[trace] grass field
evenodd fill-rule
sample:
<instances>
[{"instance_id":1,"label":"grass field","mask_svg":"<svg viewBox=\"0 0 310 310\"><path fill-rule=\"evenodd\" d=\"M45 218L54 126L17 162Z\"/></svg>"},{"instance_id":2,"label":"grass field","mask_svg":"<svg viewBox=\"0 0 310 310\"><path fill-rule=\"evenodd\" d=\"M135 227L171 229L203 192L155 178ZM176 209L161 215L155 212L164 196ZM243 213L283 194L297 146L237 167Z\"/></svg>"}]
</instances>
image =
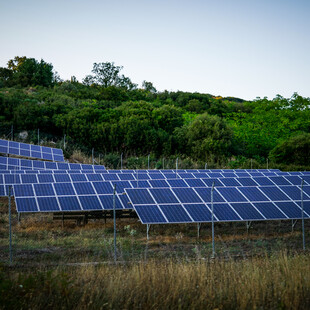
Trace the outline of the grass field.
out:
<instances>
[{"instance_id":1,"label":"grass field","mask_svg":"<svg viewBox=\"0 0 310 310\"><path fill-rule=\"evenodd\" d=\"M215 240L216 258L212 259L211 224L202 224L199 240L196 225L152 225L149 233L150 239L146 240L146 227L134 219L118 219L117 224L117 264L114 263L113 230L113 222L109 219L105 225L104 220L92 221L87 226L78 226L73 222L66 222L63 228L61 222L53 221L51 215L34 215L24 216L20 224L17 223L17 215L13 212L13 265L8 265L8 218L6 201L0 201L0 309L193 309L310 309L310 251L302 251L301 225L299 220L292 232L291 221L253 222L248 233L244 223L215 224ZM310 238L310 221L306 221L306 239L308 247Z\"/></svg>"}]
</instances>

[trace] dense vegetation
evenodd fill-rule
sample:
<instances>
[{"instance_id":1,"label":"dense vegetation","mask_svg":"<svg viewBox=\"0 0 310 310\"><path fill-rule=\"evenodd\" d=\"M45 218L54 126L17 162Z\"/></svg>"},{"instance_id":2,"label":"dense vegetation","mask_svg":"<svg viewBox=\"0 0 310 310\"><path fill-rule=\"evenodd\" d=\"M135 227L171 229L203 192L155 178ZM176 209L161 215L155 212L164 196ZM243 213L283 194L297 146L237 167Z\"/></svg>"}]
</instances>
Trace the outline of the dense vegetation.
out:
<instances>
[{"instance_id":1,"label":"dense vegetation","mask_svg":"<svg viewBox=\"0 0 310 310\"><path fill-rule=\"evenodd\" d=\"M310 98L305 98L294 93L291 98L284 98L279 95L272 100L258 98L252 101L245 101L241 99L216 97L208 94L181 92L158 92L151 82L144 81L141 89L127 77L121 74L122 67L117 66L113 63L95 63L91 75L86 76L82 83L73 76L70 81L62 81L53 70L53 66L43 60L39 61L32 58L16 57L9 61L6 68L0 68L0 135L6 135L13 124L15 133L25 130L37 130L60 139L65 135L73 142L86 150L94 148L96 152L104 154L118 154L122 153L126 156L144 156L150 153L157 157L164 156L189 158L193 161L218 165L239 166L250 157L264 164L267 158L278 164L306 166L310 164Z\"/></svg>"}]
</instances>

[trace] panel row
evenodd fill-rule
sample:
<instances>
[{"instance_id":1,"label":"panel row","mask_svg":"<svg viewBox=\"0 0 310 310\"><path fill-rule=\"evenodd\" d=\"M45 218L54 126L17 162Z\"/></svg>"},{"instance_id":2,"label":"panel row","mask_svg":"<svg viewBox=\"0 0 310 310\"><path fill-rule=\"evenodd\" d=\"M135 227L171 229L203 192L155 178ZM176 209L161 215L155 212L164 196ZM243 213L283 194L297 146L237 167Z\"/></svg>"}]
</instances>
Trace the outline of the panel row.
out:
<instances>
[{"instance_id":1,"label":"panel row","mask_svg":"<svg viewBox=\"0 0 310 310\"><path fill-rule=\"evenodd\" d=\"M63 151L60 149L48 147L36 145L4 140L0 139L0 153L16 155L20 156L29 157L48 160L55 161L60 161L58 162L64 161Z\"/></svg>"},{"instance_id":2,"label":"panel row","mask_svg":"<svg viewBox=\"0 0 310 310\"><path fill-rule=\"evenodd\" d=\"M264 202L287 201L301 201L302 193L304 200L310 200L310 186L308 185L303 187L303 192L299 186L270 186L248 187L218 187L213 190L213 203L229 203L236 202L240 203L247 202ZM201 187L203 188L153 188L141 189L137 188L133 189L127 188L125 190L129 197L131 202L134 206L141 205L153 205L187 203L211 203L211 188Z\"/></svg>"},{"instance_id":3,"label":"panel row","mask_svg":"<svg viewBox=\"0 0 310 310\"><path fill-rule=\"evenodd\" d=\"M220 222L243 221L281 220L294 219L298 219L302 218L302 211L300 202L286 201L280 201L278 202L256 202L250 203L246 202L240 203L221 203L213 204L214 222ZM139 218L143 224L157 224L180 223L193 223L212 222L212 207L210 203L206 204L179 204L147 205L134 205L134 208ZM304 201L304 217L309 219L310 209L310 201Z\"/></svg>"},{"instance_id":4,"label":"panel row","mask_svg":"<svg viewBox=\"0 0 310 310\"><path fill-rule=\"evenodd\" d=\"M0 170L23 170L27 169L44 170L97 170L105 170L105 167L102 165L93 165L85 164L69 163L47 162L35 160L20 159L16 158L6 157L0 157Z\"/></svg>"},{"instance_id":5,"label":"panel row","mask_svg":"<svg viewBox=\"0 0 310 310\"><path fill-rule=\"evenodd\" d=\"M164 187L197 187L212 186L214 181L215 186L233 186L237 187L242 186L256 186L263 185L267 186L278 185L301 185L303 179L305 185L310 185L310 175L304 176L291 176L251 177L229 178L203 178L199 179L187 178L185 174L183 175L184 179L178 178L164 179L164 175L155 173L151 174L146 173L132 174L92 173L41 173L39 174L0 174L0 184L8 185L17 184L53 183L62 182L76 182L99 181L131 181L139 183L134 187Z\"/></svg>"}]
</instances>

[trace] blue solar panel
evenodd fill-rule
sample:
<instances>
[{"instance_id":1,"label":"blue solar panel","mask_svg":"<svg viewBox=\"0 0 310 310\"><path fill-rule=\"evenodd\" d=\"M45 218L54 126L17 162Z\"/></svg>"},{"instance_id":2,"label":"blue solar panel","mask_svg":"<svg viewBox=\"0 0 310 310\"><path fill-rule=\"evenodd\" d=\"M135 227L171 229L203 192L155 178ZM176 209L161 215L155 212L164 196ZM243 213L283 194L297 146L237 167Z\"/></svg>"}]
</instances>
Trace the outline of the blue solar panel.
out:
<instances>
[{"instance_id":1,"label":"blue solar panel","mask_svg":"<svg viewBox=\"0 0 310 310\"><path fill-rule=\"evenodd\" d=\"M148 176L150 176L150 179L155 180L165 179L165 176L163 174L159 173L152 173Z\"/></svg>"},{"instance_id":2,"label":"blue solar panel","mask_svg":"<svg viewBox=\"0 0 310 310\"><path fill-rule=\"evenodd\" d=\"M0 197L2 197L6 196L5 186L1 185L0 186Z\"/></svg>"},{"instance_id":3,"label":"blue solar panel","mask_svg":"<svg viewBox=\"0 0 310 310\"><path fill-rule=\"evenodd\" d=\"M20 175L16 175L12 174L10 175L6 174L5 176L4 174L4 184L17 184L21 183L20 179Z\"/></svg>"},{"instance_id":4,"label":"blue solar panel","mask_svg":"<svg viewBox=\"0 0 310 310\"><path fill-rule=\"evenodd\" d=\"M188 187L188 186L185 182L184 180L180 179L167 179L167 183L168 183L170 187Z\"/></svg>"},{"instance_id":5,"label":"blue solar panel","mask_svg":"<svg viewBox=\"0 0 310 310\"><path fill-rule=\"evenodd\" d=\"M99 198L101 202L104 209L107 210L113 210L113 195L100 195ZM117 194L115 197L115 209L123 209L123 207L119 199L119 197ZM126 205L125 208L130 209L133 207L131 205L127 203L127 207Z\"/></svg>"},{"instance_id":6,"label":"blue solar panel","mask_svg":"<svg viewBox=\"0 0 310 310\"><path fill-rule=\"evenodd\" d=\"M261 201L261 202L265 201L269 201L269 199L256 187L240 187L239 190L241 192L246 196L249 201L258 202L256 201Z\"/></svg>"},{"instance_id":7,"label":"blue solar panel","mask_svg":"<svg viewBox=\"0 0 310 310\"><path fill-rule=\"evenodd\" d=\"M63 211L77 211L81 210L81 208L78 201L77 197L73 196L62 196L58 198L60 206Z\"/></svg>"},{"instance_id":8,"label":"blue solar panel","mask_svg":"<svg viewBox=\"0 0 310 310\"><path fill-rule=\"evenodd\" d=\"M103 181L103 179L101 175L102 174L86 174L88 180L91 181Z\"/></svg>"},{"instance_id":9,"label":"blue solar panel","mask_svg":"<svg viewBox=\"0 0 310 310\"><path fill-rule=\"evenodd\" d=\"M95 194L95 192L91 184L92 183L86 182L83 182L79 183L73 183L74 189L75 187L76 192L78 195L82 195Z\"/></svg>"},{"instance_id":10,"label":"blue solar panel","mask_svg":"<svg viewBox=\"0 0 310 310\"><path fill-rule=\"evenodd\" d=\"M130 181L130 185L131 184L133 188L147 188L151 187L147 180L138 180L134 181Z\"/></svg>"},{"instance_id":11,"label":"blue solar panel","mask_svg":"<svg viewBox=\"0 0 310 310\"><path fill-rule=\"evenodd\" d=\"M236 212L240 215L243 220L262 220L265 218L249 203L231 203L231 205Z\"/></svg>"},{"instance_id":12,"label":"blue solar panel","mask_svg":"<svg viewBox=\"0 0 310 310\"><path fill-rule=\"evenodd\" d=\"M242 185L238 182L239 180L238 178L238 180L234 178L222 178L221 181L222 182L224 186L238 186Z\"/></svg>"},{"instance_id":13,"label":"blue solar panel","mask_svg":"<svg viewBox=\"0 0 310 310\"><path fill-rule=\"evenodd\" d=\"M71 180L68 174L54 174L55 181L58 182L71 182Z\"/></svg>"},{"instance_id":14,"label":"blue solar panel","mask_svg":"<svg viewBox=\"0 0 310 310\"><path fill-rule=\"evenodd\" d=\"M283 202L275 202L274 204L291 219L301 218L301 210L294 202L290 201L287 201Z\"/></svg>"},{"instance_id":15,"label":"blue solar panel","mask_svg":"<svg viewBox=\"0 0 310 310\"><path fill-rule=\"evenodd\" d=\"M135 180L135 179L133 175L134 174L123 173L124 174L119 173L121 174L118 174L119 179L122 180Z\"/></svg>"},{"instance_id":16,"label":"blue solar panel","mask_svg":"<svg viewBox=\"0 0 310 310\"><path fill-rule=\"evenodd\" d=\"M216 188L216 189L224 198L228 202L244 202L248 200L236 189L238 188L232 188L226 187L228 188Z\"/></svg>"},{"instance_id":17,"label":"blue solar panel","mask_svg":"<svg viewBox=\"0 0 310 310\"><path fill-rule=\"evenodd\" d=\"M155 202L154 200L150 194L147 189L127 189L126 192L130 199L133 204L155 204Z\"/></svg>"},{"instance_id":18,"label":"blue solar panel","mask_svg":"<svg viewBox=\"0 0 310 310\"><path fill-rule=\"evenodd\" d=\"M286 178L291 184L296 185L301 185L301 180L303 179L298 176L285 176L285 180Z\"/></svg>"},{"instance_id":19,"label":"blue solar panel","mask_svg":"<svg viewBox=\"0 0 310 310\"><path fill-rule=\"evenodd\" d=\"M269 177L270 180L277 185L291 185L290 182L289 182L282 176L272 176L274 177Z\"/></svg>"},{"instance_id":20,"label":"blue solar panel","mask_svg":"<svg viewBox=\"0 0 310 310\"><path fill-rule=\"evenodd\" d=\"M97 196L79 196L79 199L81 203L83 211L84 210L102 210L102 207L100 202Z\"/></svg>"},{"instance_id":21,"label":"blue solar panel","mask_svg":"<svg viewBox=\"0 0 310 310\"><path fill-rule=\"evenodd\" d=\"M82 174L71 174L71 178L72 182L79 182L88 181L86 177L86 175Z\"/></svg>"},{"instance_id":22,"label":"blue solar panel","mask_svg":"<svg viewBox=\"0 0 310 310\"><path fill-rule=\"evenodd\" d=\"M36 175L26 174L22 175L24 174L20 175L21 179L21 181L23 184L27 184L27 183L29 184L38 183L38 181Z\"/></svg>"},{"instance_id":23,"label":"blue solar panel","mask_svg":"<svg viewBox=\"0 0 310 310\"><path fill-rule=\"evenodd\" d=\"M35 198L15 198L17 212L37 212L38 210L37 204Z\"/></svg>"},{"instance_id":24,"label":"blue solar panel","mask_svg":"<svg viewBox=\"0 0 310 310\"><path fill-rule=\"evenodd\" d=\"M211 202L211 188L195 188L196 191L203 200L205 202ZM213 202L223 202L225 201L214 189L213 194Z\"/></svg>"},{"instance_id":25,"label":"blue solar panel","mask_svg":"<svg viewBox=\"0 0 310 310\"><path fill-rule=\"evenodd\" d=\"M52 176L54 175L48 174L49 175L43 174L39 174L37 175L39 183L54 183L55 181L54 177Z\"/></svg>"},{"instance_id":26,"label":"blue solar panel","mask_svg":"<svg viewBox=\"0 0 310 310\"><path fill-rule=\"evenodd\" d=\"M170 189L162 188L150 188L149 190L151 194L157 202L161 204L174 203L178 203L178 201Z\"/></svg>"},{"instance_id":27,"label":"blue solar panel","mask_svg":"<svg viewBox=\"0 0 310 310\"><path fill-rule=\"evenodd\" d=\"M158 180L150 180L148 181L151 186L151 187L156 188L169 187L169 185L166 180L160 179Z\"/></svg>"},{"instance_id":28,"label":"blue solar panel","mask_svg":"<svg viewBox=\"0 0 310 310\"><path fill-rule=\"evenodd\" d=\"M109 182L94 182L93 185L95 189L98 194L113 194L113 188L111 183Z\"/></svg>"},{"instance_id":29,"label":"blue solar panel","mask_svg":"<svg viewBox=\"0 0 310 310\"><path fill-rule=\"evenodd\" d=\"M207 186L212 187L213 184L213 182L216 187L219 186L223 186L223 183L218 179L210 178L212 179L202 179L202 180Z\"/></svg>"},{"instance_id":30,"label":"blue solar panel","mask_svg":"<svg viewBox=\"0 0 310 310\"><path fill-rule=\"evenodd\" d=\"M280 189L288 196L293 200L301 200L301 189L295 186L279 186ZM309 198L304 192L304 199L309 199Z\"/></svg>"},{"instance_id":31,"label":"blue solar panel","mask_svg":"<svg viewBox=\"0 0 310 310\"><path fill-rule=\"evenodd\" d=\"M239 178L238 181L242 186L255 186L259 185L251 178L247 177L243 178Z\"/></svg>"},{"instance_id":32,"label":"blue solar panel","mask_svg":"<svg viewBox=\"0 0 310 310\"><path fill-rule=\"evenodd\" d=\"M119 180L118 175L116 174L104 174L103 176L104 180Z\"/></svg>"},{"instance_id":33,"label":"blue solar panel","mask_svg":"<svg viewBox=\"0 0 310 310\"><path fill-rule=\"evenodd\" d=\"M167 219L169 223L179 223L192 222L192 220L188 215L181 205L175 205L171 204L173 205L161 205L160 208Z\"/></svg>"},{"instance_id":34,"label":"blue solar panel","mask_svg":"<svg viewBox=\"0 0 310 310\"><path fill-rule=\"evenodd\" d=\"M240 221L241 218L237 215L235 211L231 208L229 204L225 203L215 203L217 204L213 204L214 214L218 220L223 221ZM212 205L210 204L208 204L208 206L210 210L212 209Z\"/></svg>"},{"instance_id":35,"label":"blue solar panel","mask_svg":"<svg viewBox=\"0 0 310 310\"><path fill-rule=\"evenodd\" d=\"M150 205L142 206L144 205L138 206L140 205L136 206L135 207L136 212L139 214L139 217L142 223L151 223L149 224L158 223L167 223L167 221L163 215L160 209L155 205Z\"/></svg>"},{"instance_id":36,"label":"blue solar panel","mask_svg":"<svg viewBox=\"0 0 310 310\"><path fill-rule=\"evenodd\" d=\"M189 187L202 187L206 186L204 182L203 184L203 181L199 179L187 179L185 180Z\"/></svg>"},{"instance_id":37,"label":"blue solar panel","mask_svg":"<svg viewBox=\"0 0 310 310\"><path fill-rule=\"evenodd\" d=\"M75 192L72 184L70 183L55 183L53 184L57 195L63 195L61 196L71 195L75 195Z\"/></svg>"},{"instance_id":38,"label":"blue solar panel","mask_svg":"<svg viewBox=\"0 0 310 310\"><path fill-rule=\"evenodd\" d=\"M207 207L203 204L184 204L184 207L193 219L194 221L199 222L204 222L211 221L211 213Z\"/></svg>"},{"instance_id":39,"label":"blue solar panel","mask_svg":"<svg viewBox=\"0 0 310 310\"><path fill-rule=\"evenodd\" d=\"M259 211L267 218L270 219L286 219L287 217L271 202L264 202L260 203L253 203L253 204L257 209Z\"/></svg>"},{"instance_id":40,"label":"blue solar panel","mask_svg":"<svg viewBox=\"0 0 310 310\"><path fill-rule=\"evenodd\" d=\"M14 185L14 196L17 197L29 197L34 196L34 193L32 185L26 184L27 185L16 184L18 185Z\"/></svg>"},{"instance_id":41,"label":"blue solar panel","mask_svg":"<svg viewBox=\"0 0 310 310\"><path fill-rule=\"evenodd\" d=\"M54 197L38 197L37 200L40 212L53 212L60 211L60 209L56 198Z\"/></svg>"},{"instance_id":42,"label":"blue solar panel","mask_svg":"<svg viewBox=\"0 0 310 310\"><path fill-rule=\"evenodd\" d=\"M34 189L37 196L53 196L55 195L54 190L52 184L34 184Z\"/></svg>"},{"instance_id":43,"label":"blue solar panel","mask_svg":"<svg viewBox=\"0 0 310 310\"><path fill-rule=\"evenodd\" d=\"M253 179L258 185L263 186L267 186L271 185L274 186L274 183L270 181L267 177L253 177Z\"/></svg>"},{"instance_id":44,"label":"blue solar panel","mask_svg":"<svg viewBox=\"0 0 310 310\"><path fill-rule=\"evenodd\" d=\"M131 185L129 181L117 181L113 182L113 181L111 182L114 188L114 183L116 186L116 191L117 193L121 193L125 192L126 187L127 188L131 188Z\"/></svg>"},{"instance_id":45,"label":"blue solar panel","mask_svg":"<svg viewBox=\"0 0 310 310\"><path fill-rule=\"evenodd\" d=\"M176 195L178 199L179 199L181 203L201 203L202 201L196 193L192 188L173 188L172 190Z\"/></svg>"},{"instance_id":46,"label":"blue solar panel","mask_svg":"<svg viewBox=\"0 0 310 310\"><path fill-rule=\"evenodd\" d=\"M285 201L290 200L281 190L274 186L272 187L263 187L263 186L259 189L272 201Z\"/></svg>"}]
</instances>

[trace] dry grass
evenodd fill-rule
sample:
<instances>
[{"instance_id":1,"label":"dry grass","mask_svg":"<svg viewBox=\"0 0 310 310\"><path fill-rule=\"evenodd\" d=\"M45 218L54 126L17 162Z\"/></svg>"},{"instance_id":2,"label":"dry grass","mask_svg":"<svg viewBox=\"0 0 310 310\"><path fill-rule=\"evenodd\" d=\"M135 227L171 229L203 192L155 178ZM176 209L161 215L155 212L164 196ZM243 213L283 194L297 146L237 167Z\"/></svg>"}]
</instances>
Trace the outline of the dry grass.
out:
<instances>
[{"instance_id":1,"label":"dry grass","mask_svg":"<svg viewBox=\"0 0 310 310\"><path fill-rule=\"evenodd\" d=\"M6 286L0 286L0 308L4 309L12 307L22 309L53 309L57 308L70 309L310 309L310 274L309 269L310 259L309 255L301 255L292 256L283 252L275 256L236 261L232 260L225 261L221 260L188 262L168 260L159 262L153 260L146 263L138 263L126 265L106 265L82 267L58 268L52 271L37 271L30 274L25 273L11 272L2 273L2 284L6 276Z\"/></svg>"}]
</instances>

